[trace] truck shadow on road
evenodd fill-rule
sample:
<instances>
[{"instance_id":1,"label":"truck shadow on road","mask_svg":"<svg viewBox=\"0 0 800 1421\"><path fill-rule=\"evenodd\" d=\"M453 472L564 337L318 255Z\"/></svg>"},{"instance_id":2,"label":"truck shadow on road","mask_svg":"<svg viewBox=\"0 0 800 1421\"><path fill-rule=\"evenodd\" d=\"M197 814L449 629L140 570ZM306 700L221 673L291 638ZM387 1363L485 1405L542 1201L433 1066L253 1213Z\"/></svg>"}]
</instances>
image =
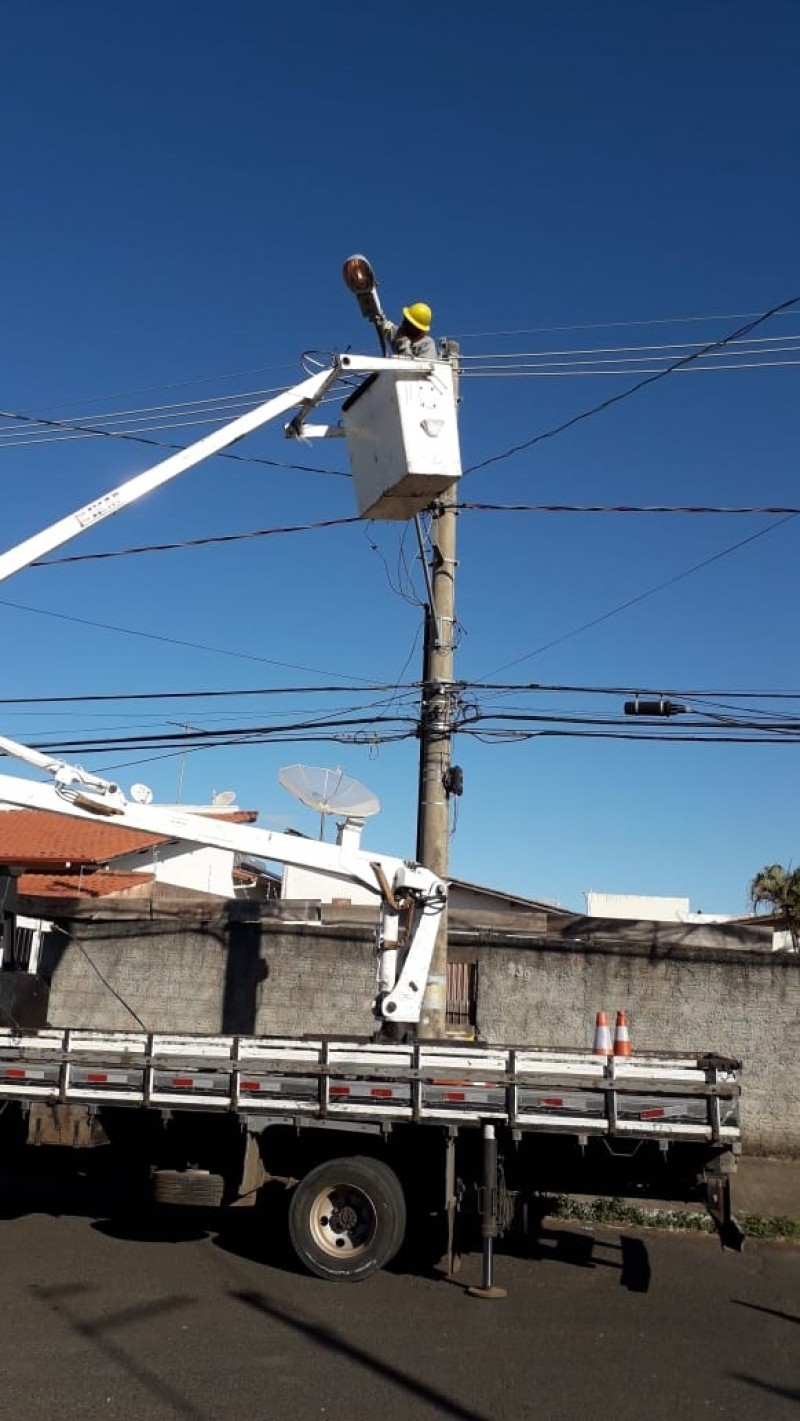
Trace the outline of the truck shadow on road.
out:
<instances>
[{"instance_id":1,"label":"truck shadow on road","mask_svg":"<svg viewBox=\"0 0 800 1421\"><path fill-rule=\"evenodd\" d=\"M254 1207L223 1210L154 1206L147 1202L139 1181L127 1180L114 1173L79 1176L65 1171L61 1178L42 1168L18 1177L0 1178L0 1218L13 1218L35 1213L89 1218L93 1229L107 1237L146 1244L185 1244L206 1239L225 1252L284 1273L305 1274L289 1243L287 1220L288 1196L282 1188L267 1191ZM581 1225L554 1226L542 1212L529 1210L523 1227L515 1227L495 1244L497 1257L510 1256L538 1264L618 1271L620 1285L632 1292L647 1293L651 1279L651 1266L645 1242L632 1234ZM443 1262L444 1236L441 1221L416 1221L390 1271L399 1275L441 1279L447 1275ZM457 1254L480 1257L481 1239L478 1217L468 1214L458 1222Z\"/></svg>"},{"instance_id":2,"label":"truck shadow on road","mask_svg":"<svg viewBox=\"0 0 800 1421\"><path fill-rule=\"evenodd\" d=\"M607 1268L618 1270L620 1286L632 1292L648 1293L651 1280L651 1267L647 1247L642 1239L625 1234L615 1235L574 1230L554 1229L542 1225L528 1250L528 1256L537 1261L562 1263L583 1268Z\"/></svg>"}]
</instances>

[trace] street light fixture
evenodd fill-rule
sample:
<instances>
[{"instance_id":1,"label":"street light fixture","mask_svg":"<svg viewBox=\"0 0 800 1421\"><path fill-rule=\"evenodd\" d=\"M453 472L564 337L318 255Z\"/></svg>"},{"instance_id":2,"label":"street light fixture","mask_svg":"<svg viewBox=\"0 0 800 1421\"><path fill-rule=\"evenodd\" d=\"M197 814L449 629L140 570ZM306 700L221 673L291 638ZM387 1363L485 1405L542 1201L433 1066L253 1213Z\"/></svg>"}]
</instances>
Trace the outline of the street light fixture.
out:
<instances>
[{"instance_id":1,"label":"street light fixture","mask_svg":"<svg viewBox=\"0 0 800 1421\"><path fill-rule=\"evenodd\" d=\"M361 314L375 325L379 340L382 354L386 355L386 346L384 334L380 323L384 318L378 295L374 270L368 259L362 254L354 254L347 258L343 265L343 278L348 290L356 296Z\"/></svg>"},{"instance_id":2,"label":"street light fixture","mask_svg":"<svg viewBox=\"0 0 800 1421\"><path fill-rule=\"evenodd\" d=\"M346 259L343 268L343 277L348 290L357 295L365 294L374 290L375 286L375 277L373 269L367 258L360 254L355 254Z\"/></svg>"}]
</instances>

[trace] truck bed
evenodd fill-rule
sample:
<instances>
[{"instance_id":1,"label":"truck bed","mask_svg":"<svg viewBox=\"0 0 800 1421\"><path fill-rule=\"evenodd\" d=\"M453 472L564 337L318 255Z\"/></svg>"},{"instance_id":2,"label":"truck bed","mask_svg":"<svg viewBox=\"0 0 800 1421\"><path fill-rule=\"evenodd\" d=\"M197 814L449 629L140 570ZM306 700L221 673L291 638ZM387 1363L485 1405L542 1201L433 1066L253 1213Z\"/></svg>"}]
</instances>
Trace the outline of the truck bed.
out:
<instances>
[{"instance_id":1,"label":"truck bed","mask_svg":"<svg viewBox=\"0 0 800 1421\"><path fill-rule=\"evenodd\" d=\"M712 1143L730 1148L740 1141L740 1064L718 1056L638 1054L634 1057L601 1057L590 1052L430 1043L391 1044L358 1039L288 1038L104 1032L47 1028L30 1034L0 1029L0 1100L139 1107L144 1109L231 1112L260 1117L263 1123L300 1123L307 1119L392 1125L429 1123L452 1127L491 1121L522 1131Z\"/></svg>"}]
</instances>

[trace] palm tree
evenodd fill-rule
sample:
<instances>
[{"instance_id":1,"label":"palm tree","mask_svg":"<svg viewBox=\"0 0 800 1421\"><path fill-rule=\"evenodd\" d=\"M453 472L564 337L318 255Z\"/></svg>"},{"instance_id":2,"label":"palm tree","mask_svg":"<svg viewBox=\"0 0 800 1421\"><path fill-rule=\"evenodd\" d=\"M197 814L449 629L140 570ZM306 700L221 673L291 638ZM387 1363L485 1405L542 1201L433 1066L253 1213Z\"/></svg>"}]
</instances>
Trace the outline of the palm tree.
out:
<instances>
[{"instance_id":1,"label":"palm tree","mask_svg":"<svg viewBox=\"0 0 800 1421\"><path fill-rule=\"evenodd\" d=\"M791 936L793 950L797 953L800 940L800 869L785 868L776 862L761 869L751 881L749 891L751 904L756 912L761 905L769 909L775 919L782 921Z\"/></svg>"}]
</instances>

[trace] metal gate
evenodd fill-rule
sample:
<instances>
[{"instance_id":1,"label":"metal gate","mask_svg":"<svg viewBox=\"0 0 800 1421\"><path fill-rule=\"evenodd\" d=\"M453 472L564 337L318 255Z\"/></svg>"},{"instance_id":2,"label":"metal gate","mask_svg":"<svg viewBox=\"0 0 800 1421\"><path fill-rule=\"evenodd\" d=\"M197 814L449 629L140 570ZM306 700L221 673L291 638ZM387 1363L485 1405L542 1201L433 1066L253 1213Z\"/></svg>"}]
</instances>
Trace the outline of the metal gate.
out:
<instances>
[{"instance_id":1,"label":"metal gate","mask_svg":"<svg viewBox=\"0 0 800 1421\"><path fill-rule=\"evenodd\" d=\"M476 962L447 962L447 991L446 1022L447 1030L455 1034L471 1036L474 1032L476 1021L477 989L477 974L478 968Z\"/></svg>"}]
</instances>

